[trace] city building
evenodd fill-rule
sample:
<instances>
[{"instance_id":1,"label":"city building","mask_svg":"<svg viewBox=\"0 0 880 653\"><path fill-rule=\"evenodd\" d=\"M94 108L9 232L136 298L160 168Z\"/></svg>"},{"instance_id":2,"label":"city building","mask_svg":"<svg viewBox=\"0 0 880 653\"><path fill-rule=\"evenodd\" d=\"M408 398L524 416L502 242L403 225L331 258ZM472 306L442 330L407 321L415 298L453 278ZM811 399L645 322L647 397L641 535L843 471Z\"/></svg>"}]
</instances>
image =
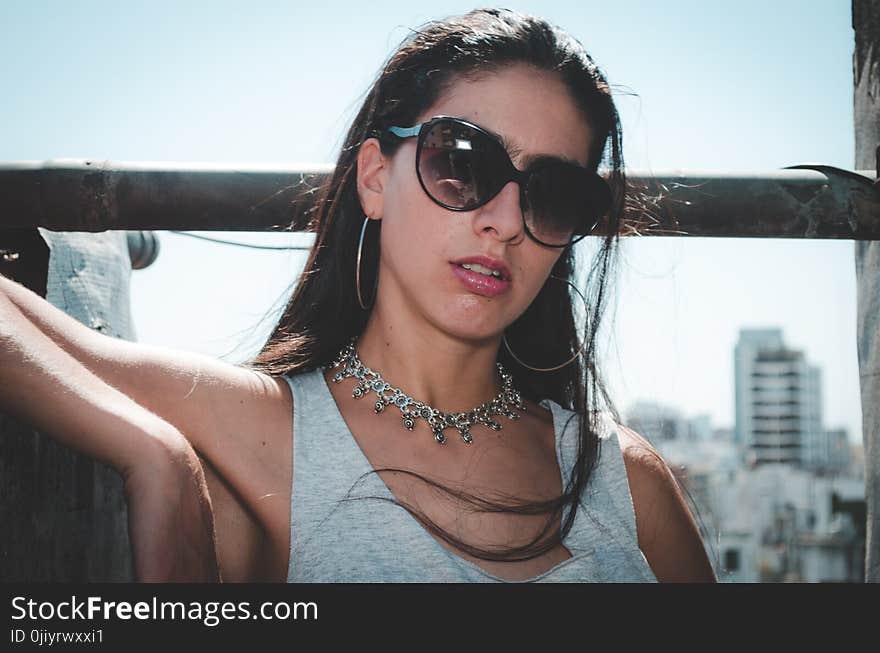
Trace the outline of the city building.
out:
<instances>
[{"instance_id":1,"label":"city building","mask_svg":"<svg viewBox=\"0 0 880 653\"><path fill-rule=\"evenodd\" d=\"M781 329L744 329L740 331L739 338L734 350L734 365L735 417L734 432L736 441L744 446L749 440L749 435L754 427L752 420L753 408L752 404L754 399L749 388L749 381L753 372L752 364L759 351L784 348Z\"/></svg>"},{"instance_id":2,"label":"city building","mask_svg":"<svg viewBox=\"0 0 880 653\"><path fill-rule=\"evenodd\" d=\"M708 415L688 417L675 408L641 400L631 406L625 417L625 423L648 439L662 455L681 484L719 579L723 582L861 582L864 578L865 534L864 456L861 447L849 442L846 429L824 429L822 415L821 370L808 362L803 352L786 346L780 329L742 329L734 352L735 428L714 428Z\"/></svg>"},{"instance_id":3,"label":"city building","mask_svg":"<svg viewBox=\"0 0 880 653\"><path fill-rule=\"evenodd\" d=\"M786 347L780 329L745 329L740 332L740 337L734 352L736 441L743 445L749 464L783 463L814 470L825 469L830 466L828 445L822 419L821 371L808 363L803 352Z\"/></svg>"},{"instance_id":4,"label":"city building","mask_svg":"<svg viewBox=\"0 0 880 653\"><path fill-rule=\"evenodd\" d=\"M650 440L678 478L720 582L860 582L863 578L865 535L864 479L858 468L861 463L860 447L849 443L845 429L826 430L822 441L826 443L828 464L823 469L780 462L745 465L744 446L737 442L731 429L715 428L704 414L690 419L673 407L639 401L627 412L626 423Z\"/></svg>"},{"instance_id":5,"label":"city building","mask_svg":"<svg viewBox=\"0 0 880 653\"><path fill-rule=\"evenodd\" d=\"M822 471L832 474L845 474L853 467L853 459L851 447L846 429L832 429L826 430L825 445L827 448L826 456L827 460L827 465Z\"/></svg>"},{"instance_id":6,"label":"city building","mask_svg":"<svg viewBox=\"0 0 880 653\"><path fill-rule=\"evenodd\" d=\"M626 424L654 444L673 441L689 441L704 442L712 440L715 436L712 427L710 414L703 414L686 418L675 408L648 401L639 401L630 406L626 414Z\"/></svg>"},{"instance_id":7,"label":"city building","mask_svg":"<svg viewBox=\"0 0 880 653\"><path fill-rule=\"evenodd\" d=\"M810 471L778 463L767 464L716 475L709 491L714 522L720 527L714 540L721 565L718 579L727 582L859 582L863 579L865 534L864 525L864 486L860 479L822 477Z\"/></svg>"},{"instance_id":8,"label":"city building","mask_svg":"<svg viewBox=\"0 0 880 653\"><path fill-rule=\"evenodd\" d=\"M640 401L633 404L626 413L626 424L655 445L662 442L687 439L688 434L688 424L677 409L652 402Z\"/></svg>"}]
</instances>

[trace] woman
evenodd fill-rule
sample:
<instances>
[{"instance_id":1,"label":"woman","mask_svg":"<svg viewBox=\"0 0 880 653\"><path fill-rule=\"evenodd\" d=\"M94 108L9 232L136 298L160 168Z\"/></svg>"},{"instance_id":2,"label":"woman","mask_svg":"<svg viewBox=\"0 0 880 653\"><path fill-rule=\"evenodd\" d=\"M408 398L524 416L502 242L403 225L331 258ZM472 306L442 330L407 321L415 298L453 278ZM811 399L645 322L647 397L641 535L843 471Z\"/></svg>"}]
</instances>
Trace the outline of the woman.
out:
<instances>
[{"instance_id":1,"label":"woman","mask_svg":"<svg viewBox=\"0 0 880 653\"><path fill-rule=\"evenodd\" d=\"M444 581L540 580L554 582L715 580L711 567L673 475L647 442L600 410L595 342L625 202L619 123L606 81L577 41L538 19L494 8L427 25L407 39L385 64L348 133L332 177L305 218L318 235L296 289L271 338L254 361L237 367L206 357L109 339L86 329L19 286L5 280L1 296L3 407L67 444L114 465L125 477L136 572L139 580ZM602 239L588 279L587 322L580 333L574 320L573 245L592 232ZM32 401L49 382L61 386L49 415ZM607 182L595 172L602 161L608 165Z\"/></svg>"}]
</instances>

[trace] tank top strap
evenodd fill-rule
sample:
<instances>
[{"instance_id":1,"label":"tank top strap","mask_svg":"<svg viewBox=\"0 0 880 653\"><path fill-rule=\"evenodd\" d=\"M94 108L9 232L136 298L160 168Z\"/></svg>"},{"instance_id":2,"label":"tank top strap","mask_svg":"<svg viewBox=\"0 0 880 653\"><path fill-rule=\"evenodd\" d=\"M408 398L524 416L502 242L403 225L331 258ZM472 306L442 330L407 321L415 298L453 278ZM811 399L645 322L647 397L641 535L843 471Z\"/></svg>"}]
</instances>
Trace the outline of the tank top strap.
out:
<instances>
[{"instance_id":1,"label":"tank top strap","mask_svg":"<svg viewBox=\"0 0 880 653\"><path fill-rule=\"evenodd\" d=\"M628 478L618 435L617 425L610 413L600 412L598 416L598 429L599 447L598 458L580 501L580 508L566 543L569 549L587 550L611 539L619 545L618 551L624 555L632 566L643 574L646 580L656 580L638 545L636 518ZM557 455L564 484L568 483L573 473L576 460L578 432L580 415L548 399L544 399L540 403L553 411L557 440Z\"/></svg>"}]
</instances>

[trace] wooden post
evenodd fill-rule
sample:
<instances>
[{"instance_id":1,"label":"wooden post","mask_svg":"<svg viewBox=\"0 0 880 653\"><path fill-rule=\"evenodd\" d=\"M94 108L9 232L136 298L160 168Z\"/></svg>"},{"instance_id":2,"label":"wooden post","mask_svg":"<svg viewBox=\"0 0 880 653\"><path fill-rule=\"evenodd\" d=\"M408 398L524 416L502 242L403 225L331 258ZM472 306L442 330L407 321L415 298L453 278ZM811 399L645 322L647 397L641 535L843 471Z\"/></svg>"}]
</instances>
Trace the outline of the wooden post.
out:
<instances>
[{"instance_id":1,"label":"wooden post","mask_svg":"<svg viewBox=\"0 0 880 653\"><path fill-rule=\"evenodd\" d=\"M0 522L3 526L0 538L0 582L104 582L133 580L123 483L118 473L106 465L71 450L9 416L0 414ZM134 339L128 292L131 267L126 236L123 232L85 233L42 232L50 251L46 281L46 299L89 327L117 338ZM45 410L53 411L53 387L45 388ZM22 250L20 256L39 256L38 249ZM38 265L47 266L46 258L39 258Z\"/></svg>"},{"instance_id":2,"label":"wooden post","mask_svg":"<svg viewBox=\"0 0 880 653\"><path fill-rule=\"evenodd\" d=\"M858 322L857 331L864 441L867 515L865 577L866 582L880 582L880 242L874 241L855 242L855 252L858 292ZM880 142L880 0L852 0L852 24L855 31L855 46L853 63L854 85L855 168L860 169L877 168Z\"/></svg>"}]
</instances>

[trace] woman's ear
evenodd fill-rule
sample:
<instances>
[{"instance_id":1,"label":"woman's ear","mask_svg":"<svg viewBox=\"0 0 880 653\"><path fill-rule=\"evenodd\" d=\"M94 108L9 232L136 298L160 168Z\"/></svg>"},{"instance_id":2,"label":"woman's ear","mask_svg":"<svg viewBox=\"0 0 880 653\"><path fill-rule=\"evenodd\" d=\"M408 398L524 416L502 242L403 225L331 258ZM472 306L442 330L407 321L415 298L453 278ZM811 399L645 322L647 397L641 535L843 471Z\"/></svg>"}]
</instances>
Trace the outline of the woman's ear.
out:
<instances>
[{"instance_id":1,"label":"woman's ear","mask_svg":"<svg viewBox=\"0 0 880 653\"><path fill-rule=\"evenodd\" d=\"M357 161L357 187L359 199L365 215L373 219L381 219L383 212L383 202L389 162L381 151L379 141L375 138L368 138L360 145Z\"/></svg>"}]
</instances>

